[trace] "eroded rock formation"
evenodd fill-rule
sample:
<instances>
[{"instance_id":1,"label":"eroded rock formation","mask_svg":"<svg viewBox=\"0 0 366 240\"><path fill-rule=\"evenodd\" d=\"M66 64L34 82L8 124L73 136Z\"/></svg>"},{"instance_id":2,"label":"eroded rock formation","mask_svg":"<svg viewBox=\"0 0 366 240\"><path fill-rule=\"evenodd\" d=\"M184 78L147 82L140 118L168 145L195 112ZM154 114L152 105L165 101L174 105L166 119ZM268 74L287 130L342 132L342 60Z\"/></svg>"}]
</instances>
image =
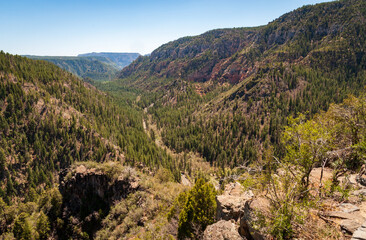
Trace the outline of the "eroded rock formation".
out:
<instances>
[{"instance_id":1,"label":"eroded rock formation","mask_svg":"<svg viewBox=\"0 0 366 240\"><path fill-rule=\"evenodd\" d=\"M63 217L66 221L70 221L72 225L80 227L83 231L87 232L89 236L92 236L99 227L103 216L107 215L111 206L117 201L126 198L129 194L139 190L139 179L134 172L132 168L126 168L120 172L113 172L113 174L106 172L105 169L87 167L83 165L79 165L73 169L69 169L60 174L60 191L63 197ZM118 167L122 169L121 166L112 166L117 163L111 163L110 169Z\"/></svg>"},{"instance_id":2,"label":"eroded rock formation","mask_svg":"<svg viewBox=\"0 0 366 240\"><path fill-rule=\"evenodd\" d=\"M218 222L207 227L204 233L203 240L228 240L226 239L235 240L244 240L247 238L243 238L239 233L236 226L235 222L223 220L218 221Z\"/></svg>"}]
</instances>

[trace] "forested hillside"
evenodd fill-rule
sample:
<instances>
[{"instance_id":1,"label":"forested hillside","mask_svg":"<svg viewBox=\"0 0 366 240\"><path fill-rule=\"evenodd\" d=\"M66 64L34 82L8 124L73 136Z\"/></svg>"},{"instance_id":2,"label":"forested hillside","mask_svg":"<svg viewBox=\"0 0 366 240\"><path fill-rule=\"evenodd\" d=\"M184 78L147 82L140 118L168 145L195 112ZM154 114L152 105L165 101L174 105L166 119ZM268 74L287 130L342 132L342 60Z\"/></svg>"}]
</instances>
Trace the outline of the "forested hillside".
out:
<instances>
[{"instance_id":1,"label":"forested hillside","mask_svg":"<svg viewBox=\"0 0 366 240\"><path fill-rule=\"evenodd\" d=\"M118 74L120 78L112 85L146 91L139 106L148 107L148 112L161 129L164 143L179 152L186 151L199 152L206 160L215 165L232 167L250 163L261 158L264 149L271 145L275 147L276 154L283 155L283 149L280 145L279 137L288 116L307 112L309 117L322 110L328 109L330 103L340 102L349 94L358 94L366 82L365 32L366 6L365 1L355 0L349 0L318 4L313 6L305 6L282 16L265 26L254 28L244 28L213 30L199 36L183 38L166 44L155 50L150 56L140 57Z\"/></svg>"},{"instance_id":2,"label":"forested hillside","mask_svg":"<svg viewBox=\"0 0 366 240\"><path fill-rule=\"evenodd\" d=\"M95 82L102 81L110 81L116 77L116 73L136 59L140 55L137 53L89 53L85 54L80 54L76 57L58 56L33 56L27 55L26 57L33 59L40 60L44 60L53 63L57 66L82 78L86 81L90 82L90 79Z\"/></svg>"},{"instance_id":3,"label":"forested hillside","mask_svg":"<svg viewBox=\"0 0 366 240\"><path fill-rule=\"evenodd\" d=\"M366 96L366 2L362 0L342 0L302 7L284 15L264 26L250 28L216 29L197 36L185 37L163 45L147 56L100 53L83 54L77 57L50 57L41 61L0 52L0 239L215 239L231 238L240 239L346 239L365 230L366 214L364 197L366 193L366 175L364 165L366 158ZM118 72L128 62L137 57L135 61ZM89 78L101 81L88 84Z\"/></svg>"},{"instance_id":4,"label":"forested hillside","mask_svg":"<svg viewBox=\"0 0 366 240\"><path fill-rule=\"evenodd\" d=\"M19 234L16 229L17 219L23 223L40 221L47 222L49 229L47 234L55 234L68 226L67 222L63 225L56 225L56 218L64 221L58 205L62 203L62 198L57 187L60 173L77 161L89 161L101 163L111 161L117 162L121 165L139 166L143 171L156 170L163 167L174 178L179 180L180 176L175 162L144 133L140 113L125 103L117 104L115 100L74 76L50 63L7 54L0 52L0 174L0 214L5 217L0 219L0 234ZM15 217L22 213L22 219ZM42 208L47 204L47 210ZM32 233L37 228L31 228ZM30 239L25 237L21 239Z\"/></svg>"},{"instance_id":5,"label":"forested hillside","mask_svg":"<svg viewBox=\"0 0 366 240\"><path fill-rule=\"evenodd\" d=\"M59 67L80 77L86 79L91 79L95 81L109 81L113 79L118 71L118 68L110 60L105 58L89 57L60 57L54 56L56 57L38 56L25 56L32 59L40 60L44 60L52 63Z\"/></svg>"}]
</instances>

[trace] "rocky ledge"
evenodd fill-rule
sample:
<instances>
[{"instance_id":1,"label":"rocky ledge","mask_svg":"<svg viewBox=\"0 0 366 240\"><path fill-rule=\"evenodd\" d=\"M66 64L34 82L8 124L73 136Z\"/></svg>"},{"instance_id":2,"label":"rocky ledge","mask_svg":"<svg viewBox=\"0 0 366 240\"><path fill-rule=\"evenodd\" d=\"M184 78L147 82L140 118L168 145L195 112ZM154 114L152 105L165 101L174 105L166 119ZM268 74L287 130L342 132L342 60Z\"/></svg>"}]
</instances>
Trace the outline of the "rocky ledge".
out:
<instances>
[{"instance_id":1,"label":"rocky ledge","mask_svg":"<svg viewBox=\"0 0 366 240\"><path fill-rule=\"evenodd\" d=\"M227 185L225 187L224 193L216 197L217 205L217 218L218 222L207 227L204 233L203 239L221 240L226 239L230 239L237 240L235 239L248 240L260 240L264 238L254 231L250 225L251 213L251 204L254 198L252 191L244 191L240 183L235 182Z\"/></svg>"},{"instance_id":2,"label":"rocky ledge","mask_svg":"<svg viewBox=\"0 0 366 240\"><path fill-rule=\"evenodd\" d=\"M107 215L112 205L116 202L127 197L130 194L140 189L139 178L136 173L132 168L122 166L117 162L111 162L95 165L88 163L78 165L64 171L60 175L60 184L59 188L63 198L63 218L67 221L71 220L72 224L80 227L91 236L99 228L102 217Z\"/></svg>"}]
</instances>

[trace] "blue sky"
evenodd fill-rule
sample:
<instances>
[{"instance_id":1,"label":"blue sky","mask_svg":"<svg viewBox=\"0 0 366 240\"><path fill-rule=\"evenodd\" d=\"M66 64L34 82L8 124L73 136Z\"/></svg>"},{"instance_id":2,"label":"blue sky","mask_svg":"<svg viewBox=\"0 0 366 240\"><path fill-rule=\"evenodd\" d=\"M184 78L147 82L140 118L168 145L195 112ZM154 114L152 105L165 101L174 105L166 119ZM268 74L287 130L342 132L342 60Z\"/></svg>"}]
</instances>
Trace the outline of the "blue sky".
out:
<instances>
[{"instance_id":1,"label":"blue sky","mask_svg":"<svg viewBox=\"0 0 366 240\"><path fill-rule=\"evenodd\" d=\"M255 26L264 25L285 13L304 5L324 2L324 0L282 0L278 1L270 0L137 0L17 0L0 0L0 50L14 54L53 55L63 55L72 56L81 53L106 51L111 52L138 52L142 54L149 53L164 43L186 36L197 35L212 29L223 28Z\"/></svg>"}]
</instances>

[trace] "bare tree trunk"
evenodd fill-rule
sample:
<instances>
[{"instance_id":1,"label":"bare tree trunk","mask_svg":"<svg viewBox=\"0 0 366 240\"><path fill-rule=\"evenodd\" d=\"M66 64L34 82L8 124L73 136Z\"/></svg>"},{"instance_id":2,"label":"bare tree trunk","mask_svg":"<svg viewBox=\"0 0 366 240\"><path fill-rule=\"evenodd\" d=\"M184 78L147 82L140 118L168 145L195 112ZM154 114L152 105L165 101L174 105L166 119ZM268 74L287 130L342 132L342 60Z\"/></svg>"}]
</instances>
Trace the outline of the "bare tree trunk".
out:
<instances>
[{"instance_id":1,"label":"bare tree trunk","mask_svg":"<svg viewBox=\"0 0 366 240\"><path fill-rule=\"evenodd\" d=\"M324 169L327 163L327 159L323 160L325 161L322 161L321 173L320 177L319 190L319 195L321 198L322 194L323 190L322 192L323 186L322 181Z\"/></svg>"}]
</instances>

